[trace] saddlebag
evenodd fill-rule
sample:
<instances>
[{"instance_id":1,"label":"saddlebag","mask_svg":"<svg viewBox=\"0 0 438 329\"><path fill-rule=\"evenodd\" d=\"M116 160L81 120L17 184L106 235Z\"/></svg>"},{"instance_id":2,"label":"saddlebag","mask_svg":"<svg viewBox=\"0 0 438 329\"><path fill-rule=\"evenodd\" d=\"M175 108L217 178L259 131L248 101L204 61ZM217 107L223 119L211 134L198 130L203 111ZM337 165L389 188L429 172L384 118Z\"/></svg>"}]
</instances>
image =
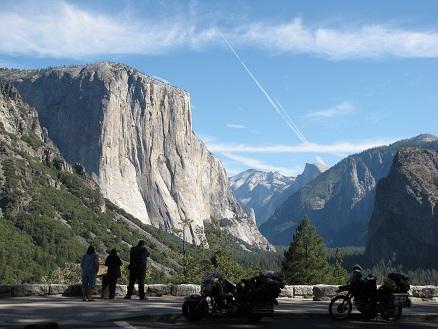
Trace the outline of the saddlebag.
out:
<instances>
[{"instance_id":1,"label":"saddlebag","mask_svg":"<svg viewBox=\"0 0 438 329\"><path fill-rule=\"evenodd\" d=\"M411 303L409 299L409 295L406 293L391 293L390 298L390 302L391 306L410 307Z\"/></svg>"}]
</instances>

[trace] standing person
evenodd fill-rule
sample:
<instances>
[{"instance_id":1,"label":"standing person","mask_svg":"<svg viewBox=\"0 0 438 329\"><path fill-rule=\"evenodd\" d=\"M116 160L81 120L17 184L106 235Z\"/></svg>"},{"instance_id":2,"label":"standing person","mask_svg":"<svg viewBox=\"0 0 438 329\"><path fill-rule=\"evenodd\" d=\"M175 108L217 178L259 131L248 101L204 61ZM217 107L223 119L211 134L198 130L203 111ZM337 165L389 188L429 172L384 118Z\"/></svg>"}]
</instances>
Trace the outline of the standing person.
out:
<instances>
[{"instance_id":1,"label":"standing person","mask_svg":"<svg viewBox=\"0 0 438 329\"><path fill-rule=\"evenodd\" d=\"M82 295L83 301L94 301L92 298L92 290L96 283L96 278L99 267L99 258L95 251L95 249L91 244L87 250L86 254L82 257L81 261L82 277Z\"/></svg>"},{"instance_id":2,"label":"standing person","mask_svg":"<svg viewBox=\"0 0 438 329\"><path fill-rule=\"evenodd\" d=\"M121 276L121 272L120 268L122 264L122 262L120 258L117 253L117 249L112 249L109 255L105 260L105 264L108 268L106 278L107 276L107 282L109 286L109 298L114 300L115 296L115 291L118 278Z\"/></svg>"},{"instance_id":3,"label":"standing person","mask_svg":"<svg viewBox=\"0 0 438 329\"><path fill-rule=\"evenodd\" d=\"M135 283L138 283L140 299L145 299L144 286L146 270L147 260L149 256L149 252L145 247L145 240L140 240L137 246L132 247L130 253L130 263L128 267L129 271L129 282L127 294L124 299L130 299L132 295Z\"/></svg>"}]
</instances>

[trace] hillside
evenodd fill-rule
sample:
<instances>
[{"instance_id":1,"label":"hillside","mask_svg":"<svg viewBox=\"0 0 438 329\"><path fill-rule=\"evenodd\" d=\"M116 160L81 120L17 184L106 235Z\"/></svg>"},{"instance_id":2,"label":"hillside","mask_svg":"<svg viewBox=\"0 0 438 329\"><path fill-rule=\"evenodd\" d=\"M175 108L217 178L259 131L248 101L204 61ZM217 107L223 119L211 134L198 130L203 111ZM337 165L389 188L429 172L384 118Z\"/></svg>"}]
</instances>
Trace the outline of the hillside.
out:
<instances>
[{"instance_id":1,"label":"hillside","mask_svg":"<svg viewBox=\"0 0 438 329\"><path fill-rule=\"evenodd\" d=\"M392 264L402 264L406 268L438 268L438 262L437 254L438 248L438 151L424 150L413 148L402 148L396 156L388 176L382 179L377 186L375 207L369 225L368 238L366 254L373 263L390 260Z\"/></svg>"},{"instance_id":2,"label":"hillside","mask_svg":"<svg viewBox=\"0 0 438 329\"><path fill-rule=\"evenodd\" d=\"M432 135L424 134L410 139L402 140L387 146L376 147L348 157L343 160L320 175L314 180L292 195L281 205L277 209L272 217L260 227L261 232L274 244L285 245L289 244L295 227L304 215L308 215L329 246L364 246L367 240L368 225L374 206L375 190L377 182L382 178L388 175L394 157L400 148L406 146L412 146L421 148L434 149L438 148L438 138Z\"/></svg>"}]
</instances>

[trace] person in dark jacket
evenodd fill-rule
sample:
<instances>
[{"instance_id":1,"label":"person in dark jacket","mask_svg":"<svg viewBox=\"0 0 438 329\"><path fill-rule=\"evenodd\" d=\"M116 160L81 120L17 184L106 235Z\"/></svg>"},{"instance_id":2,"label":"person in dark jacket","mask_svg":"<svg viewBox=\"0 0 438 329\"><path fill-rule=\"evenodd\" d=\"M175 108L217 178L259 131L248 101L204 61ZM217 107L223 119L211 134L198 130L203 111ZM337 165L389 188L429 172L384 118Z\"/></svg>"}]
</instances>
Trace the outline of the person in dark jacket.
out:
<instances>
[{"instance_id":1,"label":"person in dark jacket","mask_svg":"<svg viewBox=\"0 0 438 329\"><path fill-rule=\"evenodd\" d=\"M115 291L118 278L121 276L121 272L120 268L122 264L122 262L120 258L117 253L117 249L112 249L109 255L106 259L105 262L106 267L107 265L107 272L106 277L107 283L109 286L109 296L110 300L115 298Z\"/></svg>"},{"instance_id":2,"label":"person in dark jacket","mask_svg":"<svg viewBox=\"0 0 438 329\"><path fill-rule=\"evenodd\" d=\"M147 261L148 256L149 258L149 253L145 246L145 240L140 240L137 246L132 247L130 253L130 262L128 266L129 272L129 282L127 294L124 299L130 299L132 295L135 283L138 282L139 293L140 299L145 299L144 287L146 271Z\"/></svg>"}]
</instances>

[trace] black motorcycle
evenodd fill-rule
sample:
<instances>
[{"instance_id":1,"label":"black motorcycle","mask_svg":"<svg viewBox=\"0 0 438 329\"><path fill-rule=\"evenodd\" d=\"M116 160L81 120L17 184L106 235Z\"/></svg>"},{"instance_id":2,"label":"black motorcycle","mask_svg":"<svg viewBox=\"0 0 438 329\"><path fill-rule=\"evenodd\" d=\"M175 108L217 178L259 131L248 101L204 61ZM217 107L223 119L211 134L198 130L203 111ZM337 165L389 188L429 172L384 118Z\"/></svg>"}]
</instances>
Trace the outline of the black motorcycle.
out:
<instances>
[{"instance_id":1,"label":"black motorcycle","mask_svg":"<svg viewBox=\"0 0 438 329\"><path fill-rule=\"evenodd\" d=\"M254 322L261 320L265 316L272 315L274 311L274 307L277 303L276 299L284 286L281 279L271 273L265 274L248 279L243 279L236 285L221 276L217 273L210 273L203 279L201 287L201 295L196 294L186 297L182 307L182 311L185 318L191 321L197 321L206 316L219 316L223 317L242 316L246 316L249 321Z\"/></svg>"},{"instance_id":2,"label":"black motorcycle","mask_svg":"<svg viewBox=\"0 0 438 329\"><path fill-rule=\"evenodd\" d=\"M343 320L349 317L351 313L353 303L365 319L373 319L380 313L382 318L388 321L394 321L400 318L403 307L411 307L411 302L407 293L410 288L409 279L404 275L395 273L391 273L385 281L384 285L377 289L376 280L374 276L370 275L361 281L360 284L351 284L338 287L338 293L345 292L347 294L341 294L334 297L331 301L329 307L329 313L332 318L338 320Z\"/></svg>"}]
</instances>

